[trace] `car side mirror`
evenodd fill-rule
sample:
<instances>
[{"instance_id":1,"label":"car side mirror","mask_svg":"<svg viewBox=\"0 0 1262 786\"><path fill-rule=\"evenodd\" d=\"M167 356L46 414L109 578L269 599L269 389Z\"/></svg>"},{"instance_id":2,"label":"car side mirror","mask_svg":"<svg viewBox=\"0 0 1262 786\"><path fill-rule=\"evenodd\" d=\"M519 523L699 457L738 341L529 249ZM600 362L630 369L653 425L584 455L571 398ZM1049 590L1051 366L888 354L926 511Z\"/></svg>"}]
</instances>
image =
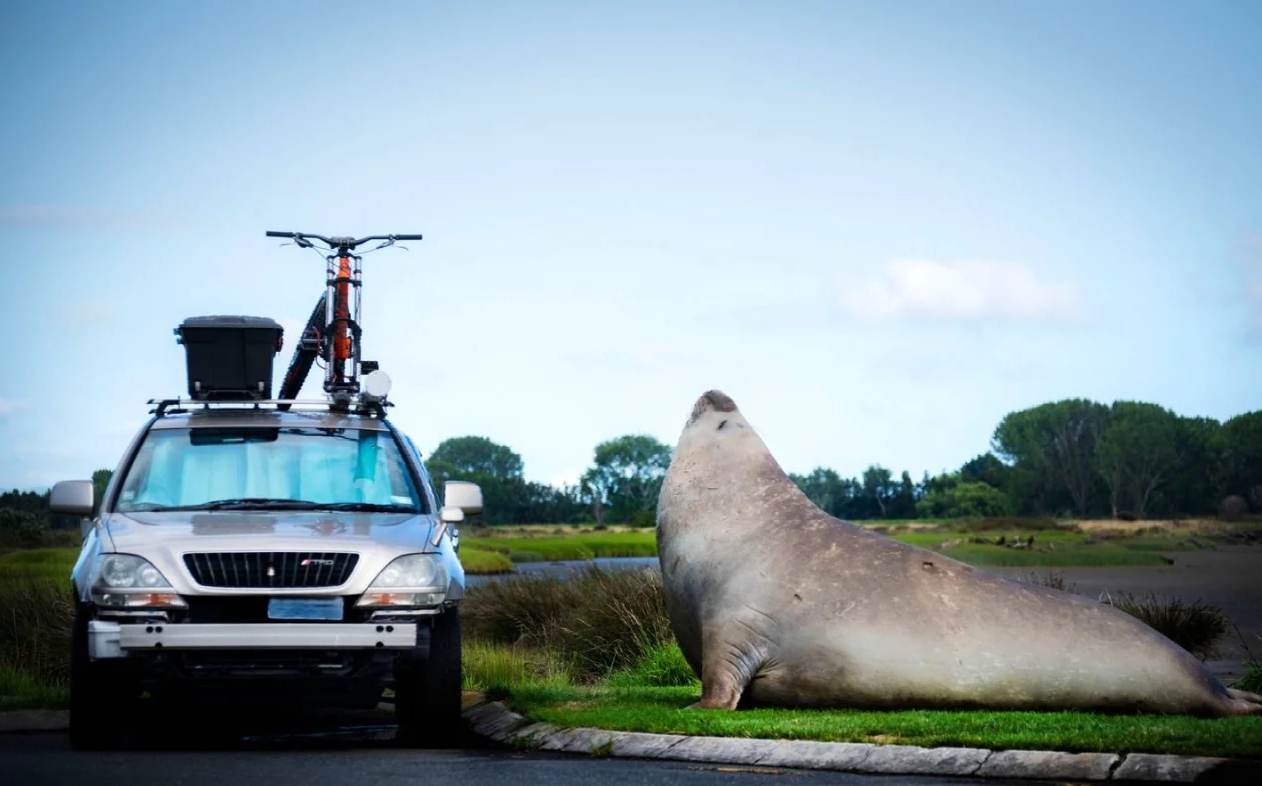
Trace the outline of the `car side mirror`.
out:
<instances>
[{"instance_id":1,"label":"car side mirror","mask_svg":"<svg viewBox=\"0 0 1262 786\"><path fill-rule=\"evenodd\" d=\"M447 524L455 524L463 521L465 517L464 512L459 506L448 505L441 508L439 515L441 521Z\"/></svg>"},{"instance_id":2,"label":"car side mirror","mask_svg":"<svg viewBox=\"0 0 1262 786\"><path fill-rule=\"evenodd\" d=\"M449 480L444 483L444 507L459 507L465 516L475 515L483 512L483 502L482 491L477 484L466 481Z\"/></svg>"},{"instance_id":3,"label":"car side mirror","mask_svg":"<svg viewBox=\"0 0 1262 786\"><path fill-rule=\"evenodd\" d=\"M54 485L50 494L50 509L54 513L79 516L85 518L92 518L94 506L94 488L91 480L69 480L59 482Z\"/></svg>"}]
</instances>

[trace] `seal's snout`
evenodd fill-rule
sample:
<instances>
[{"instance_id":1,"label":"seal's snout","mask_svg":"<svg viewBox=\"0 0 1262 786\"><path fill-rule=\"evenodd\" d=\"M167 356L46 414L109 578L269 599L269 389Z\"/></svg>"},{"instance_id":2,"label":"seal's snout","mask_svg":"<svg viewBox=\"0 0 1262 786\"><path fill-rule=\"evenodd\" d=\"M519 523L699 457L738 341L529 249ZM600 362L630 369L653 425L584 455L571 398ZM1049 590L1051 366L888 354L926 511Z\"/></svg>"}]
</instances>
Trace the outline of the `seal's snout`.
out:
<instances>
[{"instance_id":1,"label":"seal's snout","mask_svg":"<svg viewBox=\"0 0 1262 786\"><path fill-rule=\"evenodd\" d=\"M728 413L737 411L737 406L731 398L719 390L710 390L701 395L697 401L692 412L691 421L694 421L706 412L715 412Z\"/></svg>"}]
</instances>

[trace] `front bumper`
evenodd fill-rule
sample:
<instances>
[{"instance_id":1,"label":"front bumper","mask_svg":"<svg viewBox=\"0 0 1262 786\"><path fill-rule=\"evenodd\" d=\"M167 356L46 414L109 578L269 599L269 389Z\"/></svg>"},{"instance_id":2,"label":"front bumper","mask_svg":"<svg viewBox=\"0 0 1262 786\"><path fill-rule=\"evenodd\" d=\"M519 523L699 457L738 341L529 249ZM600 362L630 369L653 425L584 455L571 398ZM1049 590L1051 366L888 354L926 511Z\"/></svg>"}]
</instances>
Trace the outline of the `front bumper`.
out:
<instances>
[{"instance_id":1,"label":"front bumper","mask_svg":"<svg viewBox=\"0 0 1262 786\"><path fill-rule=\"evenodd\" d=\"M210 650L223 649L240 650L269 649L299 650L304 649L335 650L409 650L418 646L418 625L414 623L373 623L367 624L319 623L211 624L180 624L158 623L128 624L94 619L88 623L89 654L93 660L125 658L133 654L177 650Z\"/></svg>"}]
</instances>

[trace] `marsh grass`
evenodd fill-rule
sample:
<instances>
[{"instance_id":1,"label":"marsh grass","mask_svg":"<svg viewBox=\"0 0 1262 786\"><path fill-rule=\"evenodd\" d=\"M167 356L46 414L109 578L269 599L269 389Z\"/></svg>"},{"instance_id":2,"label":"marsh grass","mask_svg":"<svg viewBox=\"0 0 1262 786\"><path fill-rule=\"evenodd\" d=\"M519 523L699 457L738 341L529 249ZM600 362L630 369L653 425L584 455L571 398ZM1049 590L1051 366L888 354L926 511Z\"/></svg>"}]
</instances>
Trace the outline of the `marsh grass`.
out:
<instances>
[{"instance_id":1,"label":"marsh grass","mask_svg":"<svg viewBox=\"0 0 1262 786\"><path fill-rule=\"evenodd\" d=\"M498 552L466 546L462 541L460 550L458 555L465 572L471 575L490 575L511 573L514 569L513 561L505 554Z\"/></svg>"}]
</instances>

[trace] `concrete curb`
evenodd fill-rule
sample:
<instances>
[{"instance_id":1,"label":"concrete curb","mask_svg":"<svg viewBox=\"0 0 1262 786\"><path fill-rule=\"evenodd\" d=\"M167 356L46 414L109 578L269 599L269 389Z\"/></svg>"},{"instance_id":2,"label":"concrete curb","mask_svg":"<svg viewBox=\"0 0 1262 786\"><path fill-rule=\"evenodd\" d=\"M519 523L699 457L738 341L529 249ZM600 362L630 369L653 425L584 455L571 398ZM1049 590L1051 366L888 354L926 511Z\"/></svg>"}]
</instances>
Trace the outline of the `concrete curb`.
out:
<instances>
[{"instance_id":1,"label":"concrete curb","mask_svg":"<svg viewBox=\"0 0 1262 786\"><path fill-rule=\"evenodd\" d=\"M1262 774L1262 761L1221 758L1144 754L1068 753L1053 751L993 750L977 748L926 748L911 746L691 736L612 731L588 728L560 728L544 723L533 723L496 701L467 702L464 719L475 733L501 743L523 748L593 755L660 759L738 765L750 765L863 773L971 776L1018 779L1192 783L1209 781L1236 782L1241 776Z\"/></svg>"},{"instance_id":2,"label":"concrete curb","mask_svg":"<svg viewBox=\"0 0 1262 786\"><path fill-rule=\"evenodd\" d=\"M17 710L0 712L0 733L15 732L66 731L69 727L69 710Z\"/></svg>"}]
</instances>

